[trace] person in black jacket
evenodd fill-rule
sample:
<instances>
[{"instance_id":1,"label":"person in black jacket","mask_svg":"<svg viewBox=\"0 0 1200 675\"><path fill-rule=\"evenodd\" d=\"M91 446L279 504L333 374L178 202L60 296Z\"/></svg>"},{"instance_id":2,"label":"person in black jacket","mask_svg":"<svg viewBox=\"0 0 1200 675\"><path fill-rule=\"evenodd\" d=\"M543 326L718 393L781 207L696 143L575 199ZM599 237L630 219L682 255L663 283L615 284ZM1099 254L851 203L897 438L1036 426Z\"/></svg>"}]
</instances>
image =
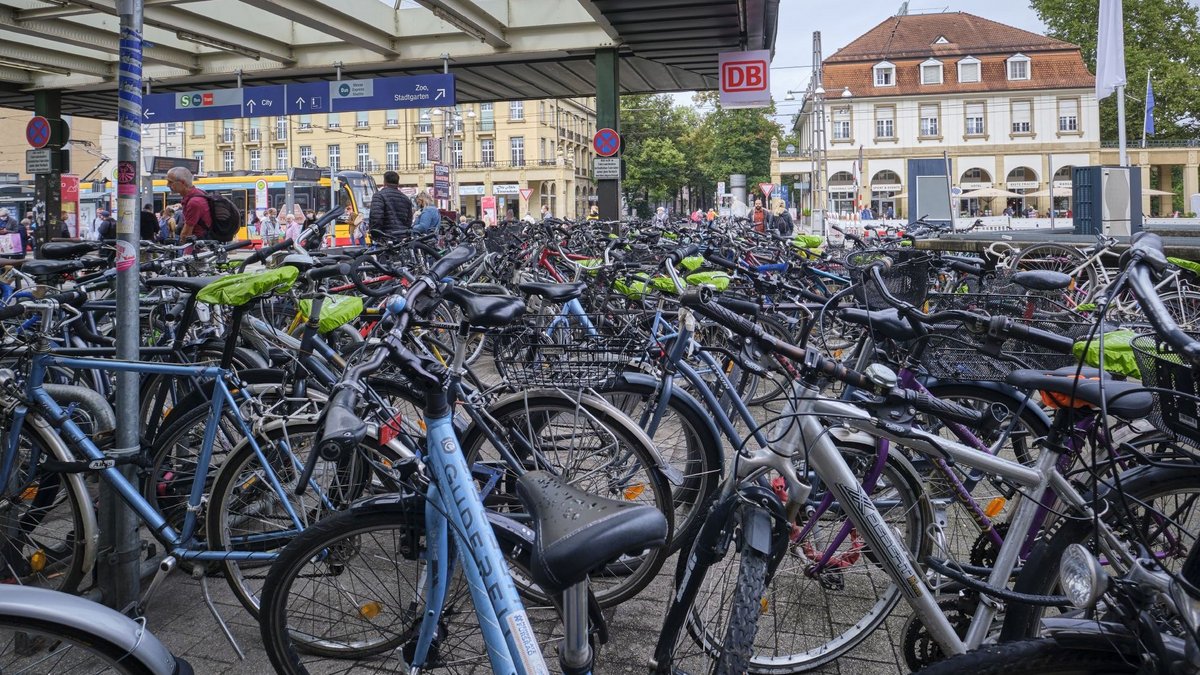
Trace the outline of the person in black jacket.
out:
<instances>
[{"instance_id":1,"label":"person in black jacket","mask_svg":"<svg viewBox=\"0 0 1200 675\"><path fill-rule=\"evenodd\" d=\"M407 235L411 231L413 218L413 209L411 200L399 190L399 174L394 171L386 171L383 176L384 186L372 199L368 220L369 230L373 238L395 238Z\"/></svg>"},{"instance_id":2,"label":"person in black jacket","mask_svg":"<svg viewBox=\"0 0 1200 675\"><path fill-rule=\"evenodd\" d=\"M158 239L160 229L159 220L155 215L151 204L145 204L140 215L140 239L143 241L154 241Z\"/></svg>"}]
</instances>

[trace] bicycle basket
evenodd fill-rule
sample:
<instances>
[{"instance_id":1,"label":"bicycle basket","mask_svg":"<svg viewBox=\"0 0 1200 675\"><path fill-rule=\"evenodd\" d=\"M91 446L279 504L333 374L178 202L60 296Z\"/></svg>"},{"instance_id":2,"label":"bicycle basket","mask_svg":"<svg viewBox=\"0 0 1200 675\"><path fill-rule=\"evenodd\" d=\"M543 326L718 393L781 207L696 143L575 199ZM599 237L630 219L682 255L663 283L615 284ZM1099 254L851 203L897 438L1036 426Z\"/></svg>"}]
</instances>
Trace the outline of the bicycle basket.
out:
<instances>
[{"instance_id":1,"label":"bicycle basket","mask_svg":"<svg viewBox=\"0 0 1200 675\"><path fill-rule=\"evenodd\" d=\"M939 325L926 336L925 350L921 355L920 363L924 371L937 379L977 381L1004 381L1011 371L1026 368L1050 370L1078 364L1077 356L1049 351L1041 347L1015 339L1007 339L998 345L990 344L984 335L971 331L962 323ZM1088 327L1075 321L1042 320L1023 323L1062 335L1084 336Z\"/></svg>"},{"instance_id":2,"label":"bicycle basket","mask_svg":"<svg viewBox=\"0 0 1200 675\"><path fill-rule=\"evenodd\" d=\"M1130 342L1140 370L1143 384L1154 391L1155 403L1150 419L1159 429L1165 429L1200 446L1200 374L1154 334L1143 334L1137 336ZM1199 337L1193 333L1192 338Z\"/></svg>"},{"instance_id":3,"label":"bicycle basket","mask_svg":"<svg viewBox=\"0 0 1200 675\"><path fill-rule=\"evenodd\" d=\"M985 288L971 291L964 290L946 293L931 293L929 297L930 311L957 309L996 316L1000 315L1029 320L1041 317L1056 320L1086 322L1086 318L1071 309L1068 302L1070 290L1044 291L1030 290L1011 281L1011 275L998 275L985 284Z\"/></svg>"},{"instance_id":4,"label":"bicycle basket","mask_svg":"<svg viewBox=\"0 0 1200 675\"><path fill-rule=\"evenodd\" d=\"M883 258L891 258L891 266L880 271L889 293L900 300L919 307L924 303L930 286L931 255L908 248L893 249L874 249L851 252L846 258L845 265L854 283L854 295L859 304L870 309L885 309L891 306L875 286L870 274L871 264Z\"/></svg>"},{"instance_id":5,"label":"bicycle basket","mask_svg":"<svg viewBox=\"0 0 1200 675\"><path fill-rule=\"evenodd\" d=\"M645 333L629 330L627 325L619 325L603 315L574 316L559 314L532 315L519 326L508 327L493 337L493 350L497 371L512 385L566 388L586 388L596 386L625 370L636 369L647 353L648 340Z\"/></svg>"}]
</instances>

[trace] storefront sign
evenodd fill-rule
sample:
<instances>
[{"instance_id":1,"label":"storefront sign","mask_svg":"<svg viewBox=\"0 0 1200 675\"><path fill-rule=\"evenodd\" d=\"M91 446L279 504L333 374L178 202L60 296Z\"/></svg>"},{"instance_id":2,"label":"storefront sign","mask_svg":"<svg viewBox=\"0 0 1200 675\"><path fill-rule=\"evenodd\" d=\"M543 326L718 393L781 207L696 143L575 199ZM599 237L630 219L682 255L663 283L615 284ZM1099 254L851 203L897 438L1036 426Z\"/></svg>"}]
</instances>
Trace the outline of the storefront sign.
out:
<instances>
[{"instance_id":1,"label":"storefront sign","mask_svg":"<svg viewBox=\"0 0 1200 675\"><path fill-rule=\"evenodd\" d=\"M485 193L485 189L483 185L458 185L458 194L461 196L483 196Z\"/></svg>"},{"instance_id":2,"label":"storefront sign","mask_svg":"<svg viewBox=\"0 0 1200 675\"><path fill-rule=\"evenodd\" d=\"M877 184L872 186L872 192L897 192L901 190L901 186L898 184Z\"/></svg>"},{"instance_id":3,"label":"storefront sign","mask_svg":"<svg viewBox=\"0 0 1200 675\"><path fill-rule=\"evenodd\" d=\"M1071 190L1073 185L1072 181L1068 180L1055 180L1052 184L1054 190Z\"/></svg>"},{"instance_id":4,"label":"storefront sign","mask_svg":"<svg viewBox=\"0 0 1200 675\"><path fill-rule=\"evenodd\" d=\"M1011 190L1018 189L1036 189L1039 184L1037 181L1010 181L1006 183L1006 187Z\"/></svg>"},{"instance_id":5,"label":"storefront sign","mask_svg":"<svg viewBox=\"0 0 1200 675\"><path fill-rule=\"evenodd\" d=\"M494 184L491 192L495 195L518 195L520 189L518 184Z\"/></svg>"},{"instance_id":6,"label":"storefront sign","mask_svg":"<svg viewBox=\"0 0 1200 675\"><path fill-rule=\"evenodd\" d=\"M963 190L973 190L991 188L992 186L992 182L962 182L959 187Z\"/></svg>"}]
</instances>

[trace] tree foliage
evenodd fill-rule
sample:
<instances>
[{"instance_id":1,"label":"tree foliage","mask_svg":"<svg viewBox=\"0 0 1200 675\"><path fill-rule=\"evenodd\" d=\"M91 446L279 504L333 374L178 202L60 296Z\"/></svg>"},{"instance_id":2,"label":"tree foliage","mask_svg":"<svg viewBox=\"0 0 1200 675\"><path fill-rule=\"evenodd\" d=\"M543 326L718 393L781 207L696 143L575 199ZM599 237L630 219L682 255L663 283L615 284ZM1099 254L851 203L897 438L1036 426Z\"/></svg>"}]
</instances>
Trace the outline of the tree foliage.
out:
<instances>
[{"instance_id":1,"label":"tree foliage","mask_svg":"<svg viewBox=\"0 0 1200 675\"><path fill-rule=\"evenodd\" d=\"M1140 137L1144 118L1147 70L1150 70L1156 101L1156 138L1192 138L1200 129L1200 88L1195 87L1200 70L1200 11L1186 0L1126 0L1123 10L1127 84L1126 129L1131 145ZM1046 25L1050 36L1079 45L1084 59L1091 71L1095 72L1098 35L1098 2L1074 0L1031 0L1031 6ZM1118 137L1116 93L1100 101L1101 137L1107 141Z\"/></svg>"},{"instance_id":2,"label":"tree foliage","mask_svg":"<svg viewBox=\"0 0 1200 675\"><path fill-rule=\"evenodd\" d=\"M780 136L782 129L769 118L774 108L727 110L720 107L715 93L701 93L694 97L692 106L674 104L672 97L664 95L634 95L621 97L621 132L625 142L623 153L626 165L626 178L623 184L627 200L645 216L653 204L672 201L686 187L691 195L700 197L699 204L709 205L718 181L726 181L731 173L746 173L750 184L769 180L771 140Z\"/></svg>"}]
</instances>

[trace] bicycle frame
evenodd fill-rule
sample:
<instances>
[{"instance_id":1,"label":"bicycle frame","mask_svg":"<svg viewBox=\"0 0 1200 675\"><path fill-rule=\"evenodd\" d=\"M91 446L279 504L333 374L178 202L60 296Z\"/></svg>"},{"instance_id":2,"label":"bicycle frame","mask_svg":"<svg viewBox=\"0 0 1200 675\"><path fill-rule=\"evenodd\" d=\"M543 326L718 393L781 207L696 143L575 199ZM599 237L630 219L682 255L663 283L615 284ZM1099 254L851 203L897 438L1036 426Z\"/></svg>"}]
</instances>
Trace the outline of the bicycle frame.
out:
<instances>
[{"instance_id":1,"label":"bicycle frame","mask_svg":"<svg viewBox=\"0 0 1200 675\"><path fill-rule=\"evenodd\" d=\"M199 508L204 496L205 480L194 480L188 499L188 508L180 531L176 532L142 495L139 489L122 475L115 460L109 457L96 445L42 386L48 368L59 367L213 379L214 391L202 446L197 458L196 476L204 476L209 471L218 427L225 412L232 414L265 471L267 481L284 506L287 515L298 531L303 529L302 521L294 510L281 483L255 439L249 424L239 412L238 404L224 378L228 372L214 366L188 366L60 356L48 353L34 355L26 387L26 399L31 402L35 411L51 425L73 450L78 451L149 528L151 532L179 558L185 560L215 561L224 560L270 562L276 557L276 553L245 551L215 551L196 541ZM6 481L13 471L19 449L20 430L30 410L26 405L19 405L14 413L8 443L0 460L0 474Z\"/></svg>"}]
</instances>

